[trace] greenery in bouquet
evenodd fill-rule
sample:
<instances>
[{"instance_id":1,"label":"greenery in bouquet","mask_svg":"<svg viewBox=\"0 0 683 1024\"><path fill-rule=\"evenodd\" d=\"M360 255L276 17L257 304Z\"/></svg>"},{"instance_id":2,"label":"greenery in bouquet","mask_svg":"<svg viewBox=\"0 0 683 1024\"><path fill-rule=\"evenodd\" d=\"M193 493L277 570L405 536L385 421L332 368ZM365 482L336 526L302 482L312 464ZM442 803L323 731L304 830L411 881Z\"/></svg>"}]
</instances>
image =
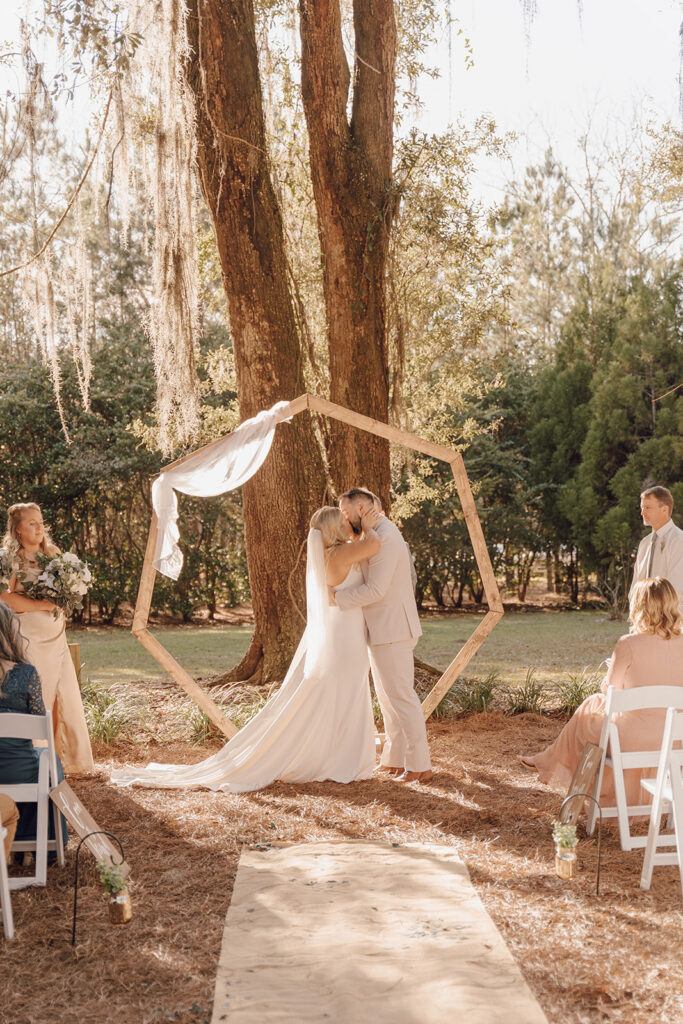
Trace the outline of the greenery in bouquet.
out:
<instances>
[{"instance_id":1,"label":"greenery in bouquet","mask_svg":"<svg viewBox=\"0 0 683 1024\"><path fill-rule=\"evenodd\" d=\"M0 586L3 590L8 588L9 582L13 574L19 571L20 564L19 555L19 545L17 541L12 541L8 546L0 547Z\"/></svg>"},{"instance_id":2,"label":"greenery in bouquet","mask_svg":"<svg viewBox=\"0 0 683 1024\"><path fill-rule=\"evenodd\" d=\"M83 607L84 600L92 585L92 575L88 566L73 553L67 552L51 556L38 552L35 559L40 573L35 577L23 570L17 574L26 596L38 600L51 600L57 607L53 613L57 618L61 609L67 617Z\"/></svg>"}]
</instances>

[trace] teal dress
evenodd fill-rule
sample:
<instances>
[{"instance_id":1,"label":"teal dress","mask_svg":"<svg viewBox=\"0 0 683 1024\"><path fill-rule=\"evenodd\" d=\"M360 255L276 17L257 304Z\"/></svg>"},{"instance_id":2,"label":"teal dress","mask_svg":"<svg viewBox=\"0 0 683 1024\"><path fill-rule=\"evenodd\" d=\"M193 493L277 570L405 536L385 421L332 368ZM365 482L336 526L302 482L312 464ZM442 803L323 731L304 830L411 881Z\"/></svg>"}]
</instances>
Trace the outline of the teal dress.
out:
<instances>
[{"instance_id":1,"label":"teal dress","mask_svg":"<svg viewBox=\"0 0 683 1024\"><path fill-rule=\"evenodd\" d=\"M17 663L5 676L0 687L0 713L11 713L45 715L40 679L34 667L26 663ZM40 750L34 747L30 739L13 738L0 736L0 785L35 783L38 778ZM20 816L14 840L35 840L37 824L37 805L33 803L17 803ZM54 840L54 816L49 814L49 838ZM69 839L64 817L60 815L64 842ZM57 771L59 782L64 778L61 763L57 757Z\"/></svg>"}]
</instances>

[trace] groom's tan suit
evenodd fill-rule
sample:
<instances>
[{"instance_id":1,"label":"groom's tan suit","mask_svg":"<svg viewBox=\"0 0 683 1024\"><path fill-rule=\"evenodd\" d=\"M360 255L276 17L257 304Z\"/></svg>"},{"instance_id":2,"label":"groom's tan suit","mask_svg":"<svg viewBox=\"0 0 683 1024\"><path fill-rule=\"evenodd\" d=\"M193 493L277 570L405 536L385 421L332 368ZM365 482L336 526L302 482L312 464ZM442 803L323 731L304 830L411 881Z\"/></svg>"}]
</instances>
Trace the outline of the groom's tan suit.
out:
<instances>
[{"instance_id":1,"label":"groom's tan suit","mask_svg":"<svg viewBox=\"0 0 683 1024\"><path fill-rule=\"evenodd\" d=\"M369 653L375 685L384 720L386 739L381 759L382 764L419 772L428 770L431 765L423 713L414 688L414 672L413 649L422 632L412 587L410 554L399 530L388 518L382 518L374 528L381 541L380 551L368 561L360 563L365 582L361 585L337 591L335 595L336 604L343 610L359 606L363 608L368 635Z\"/></svg>"}]
</instances>

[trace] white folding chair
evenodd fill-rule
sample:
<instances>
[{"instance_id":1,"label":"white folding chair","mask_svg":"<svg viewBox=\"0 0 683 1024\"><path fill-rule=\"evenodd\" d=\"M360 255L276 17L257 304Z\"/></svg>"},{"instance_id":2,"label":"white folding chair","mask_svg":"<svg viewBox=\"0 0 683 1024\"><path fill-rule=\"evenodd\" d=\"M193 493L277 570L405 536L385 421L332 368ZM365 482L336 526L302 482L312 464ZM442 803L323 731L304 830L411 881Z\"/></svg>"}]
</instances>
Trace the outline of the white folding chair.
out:
<instances>
[{"instance_id":1,"label":"white folding chair","mask_svg":"<svg viewBox=\"0 0 683 1024\"><path fill-rule=\"evenodd\" d=\"M683 749L674 747L675 743L683 741L683 715L672 707L667 712L659 763L656 779L641 779L641 785L654 796L640 882L641 889L649 889L651 885L653 868L662 865L678 865L683 896ZM661 820L663 813L672 817L673 832L661 834ZM674 851L658 852L661 846L674 847Z\"/></svg>"},{"instance_id":2,"label":"white folding chair","mask_svg":"<svg viewBox=\"0 0 683 1024\"><path fill-rule=\"evenodd\" d=\"M16 802L35 802L37 806L37 825L36 840L20 840L12 843L12 852L35 852L35 874L10 879L10 889L19 889L34 885L45 886L47 877L47 850L56 851L59 866L64 865L64 848L59 811L55 805L51 806L50 791L58 782L51 712L47 711L45 716L7 713L0 714L0 737L20 738L41 741L47 744L40 752L38 782L8 785L0 784L0 791L8 795ZM51 809L53 814L56 840L48 840L48 816Z\"/></svg>"},{"instance_id":3,"label":"white folding chair","mask_svg":"<svg viewBox=\"0 0 683 1024\"><path fill-rule=\"evenodd\" d=\"M598 801L605 765L610 766L613 772L616 802L614 806L601 807L603 818L618 817L621 850L627 851L646 846L646 837L635 837L630 834L629 817L650 814L651 804L628 805L626 797L623 772L630 769L657 768L660 758L660 749L630 752L621 750L617 723L613 719L616 714L642 710L675 708L683 711L683 686L642 686L624 690L608 687L606 703L599 746L602 752L600 765L593 791L594 798ZM587 831L590 836L594 831L597 814L596 806L592 804L588 814Z\"/></svg>"},{"instance_id":4,"label":"white folding chair","mask_svg":"<svg viewBox=\"0 0 683 1024\"><path fill-rule=\"evenodd\" d=\"M14 926L9 884L6 859L4 849L4 842L6 835L6 829L0 824L0 908L2 912L2 918L4 934L7 940L11 940L14 936Z\"/></svg>"}]
</instances>

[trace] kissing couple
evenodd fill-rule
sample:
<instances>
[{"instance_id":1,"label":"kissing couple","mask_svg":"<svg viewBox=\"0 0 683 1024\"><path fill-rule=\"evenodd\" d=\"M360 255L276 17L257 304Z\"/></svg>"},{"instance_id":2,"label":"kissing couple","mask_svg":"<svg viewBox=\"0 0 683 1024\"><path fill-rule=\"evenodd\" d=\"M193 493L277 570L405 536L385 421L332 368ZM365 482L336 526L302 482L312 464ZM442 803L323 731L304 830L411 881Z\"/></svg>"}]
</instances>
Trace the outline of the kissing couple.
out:
<instances>
[{"instance_id":1,"label":"kissing couple","mask_svg":"<svg viewBox=\"0 0 683 1024\"><path fill-rule=\"evenodd\" d=\"M379 498L363 488L353 488L341 496L338 507L326 506L312 514L307 542L306 586L307 626L281 687L262 709L218 753L193 766L151 763L146 767L116 770L111 777L114 784L170 788L201 788L236 793L261 789L276 780L295 783L327 780L344 783L370 778L375 770L375 733L368 673L370 665L387 735L379 770L401 782L430 781L433 776L423 714L414 686L413 650L421 631L412 585L410 552L397 527L382 513Z\"/></svg>"}]
</instances>

